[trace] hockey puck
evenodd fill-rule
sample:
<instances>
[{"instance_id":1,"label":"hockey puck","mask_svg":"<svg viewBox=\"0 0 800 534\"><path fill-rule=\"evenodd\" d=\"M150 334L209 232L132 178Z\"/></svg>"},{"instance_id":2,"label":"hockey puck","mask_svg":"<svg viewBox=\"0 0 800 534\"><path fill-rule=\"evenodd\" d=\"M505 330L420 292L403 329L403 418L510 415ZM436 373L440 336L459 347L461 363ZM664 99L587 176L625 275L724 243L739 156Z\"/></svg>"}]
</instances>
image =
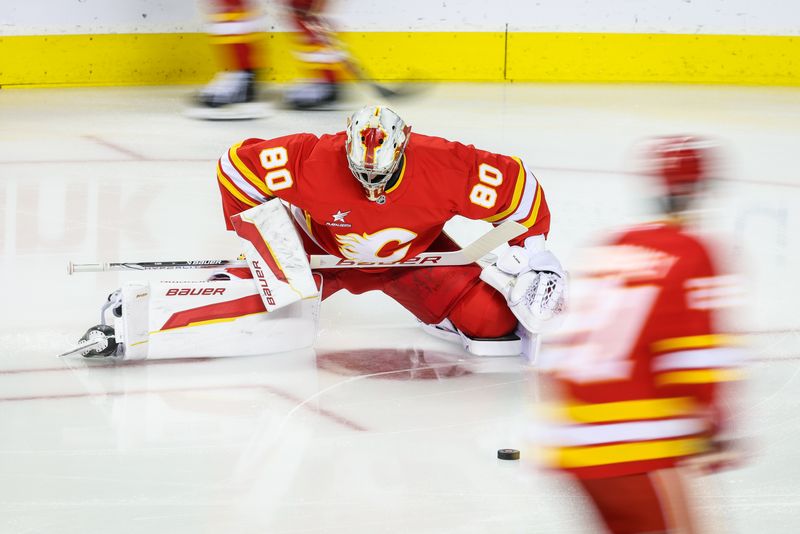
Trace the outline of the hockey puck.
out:
<instances>
[{"instance_id":1,"label":"hockey puck","mask_svg":"<svg viewBox=\"0 0 800 534\"><path fill-rule=\"evenodd\" d=\"M515 449L499 449L497 452L497 458L504 460L520 460L520 451Z\"/></svg>"}]
</instances>

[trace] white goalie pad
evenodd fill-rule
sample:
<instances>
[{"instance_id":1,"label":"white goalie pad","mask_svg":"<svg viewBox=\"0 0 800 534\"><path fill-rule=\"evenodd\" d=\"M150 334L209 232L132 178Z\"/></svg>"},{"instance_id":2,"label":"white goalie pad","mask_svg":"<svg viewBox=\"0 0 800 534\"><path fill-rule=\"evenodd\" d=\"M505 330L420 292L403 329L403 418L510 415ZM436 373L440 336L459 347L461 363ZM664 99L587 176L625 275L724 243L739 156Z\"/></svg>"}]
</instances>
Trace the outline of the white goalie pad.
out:
<instances>
[{"instance_id":1,"label":"white goalie pad","mask_svg":"<svg viewBox=\"0 0 800 534\"><path fill-rule=\"evenodd\" d=\"M244 240L245 256L266 309L271 312L304 299L315 297L318 292L301 239L286 209L279 199L274 199L231 217L231 221L237 234Z\"/></svg>"},{"instance_id":2,"label":"white goalie pad","mask_svg":"<svg viewBox=\"0 0 800 534\"><path fill-rule=\"evenodd\" d=\"M250 279L228 281L188 282L128 282L121 289L121 317L115 315L114 326L117 343L122 343L122 356L124 360L162 359L199 357L251 356L295 350L311 347L316 339L319 301L318 296L304 299L271 312L265 310L258 290Z\"/></svg>"}]
</instances>

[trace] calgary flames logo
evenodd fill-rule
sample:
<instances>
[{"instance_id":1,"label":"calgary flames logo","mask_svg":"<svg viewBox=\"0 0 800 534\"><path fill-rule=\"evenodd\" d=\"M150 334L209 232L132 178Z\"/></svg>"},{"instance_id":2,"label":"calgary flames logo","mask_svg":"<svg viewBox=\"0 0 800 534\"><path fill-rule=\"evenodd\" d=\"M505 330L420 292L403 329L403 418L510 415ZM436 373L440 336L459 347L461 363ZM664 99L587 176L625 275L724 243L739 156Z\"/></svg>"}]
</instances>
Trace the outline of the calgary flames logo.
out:
<instances>
[{"instance_id":1,"label":"calgary flames logo","mask_svg":"<svg viewBox=\"0 0 800 534\"><path fill-rule=\"evenodd\" d=\"M372 234L365 233L361 234L353 233L336 236L340 250L345 258L361 262L382 262L387 263L400 261L406 256L412 240L418 235L414 232L400 228L388 228ZM399 248L387 255L380 254L386 246L395 242Z\"/></svg>"}]
</instances>

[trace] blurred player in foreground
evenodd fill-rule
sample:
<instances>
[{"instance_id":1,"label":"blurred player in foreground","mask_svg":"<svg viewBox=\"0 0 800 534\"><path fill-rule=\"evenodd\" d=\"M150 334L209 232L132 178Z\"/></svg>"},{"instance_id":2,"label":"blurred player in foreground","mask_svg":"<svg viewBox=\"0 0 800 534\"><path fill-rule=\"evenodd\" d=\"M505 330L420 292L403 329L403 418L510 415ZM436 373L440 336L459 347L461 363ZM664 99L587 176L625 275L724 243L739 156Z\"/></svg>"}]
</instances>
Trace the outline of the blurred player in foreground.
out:
<instances>
[{"instance_id":1,"label":"blurred player in foreground","mask_svg":"<svg viewBox=\"0 0 800 534\"><path fill-rule=\"evenodd\" d=\"M550 214L541 185L519 158L496 154L445 139L415 133L394 111L382 106L366 106L348 117L346 130L320 137L304 132L268 140L248 139L231 147L219 161L217 175L226 225L243 239L249 267L220 273L207 282L129 286L111 297L108 306L119 316L117 341L126 344L123 352L110 346L84 354L90 356L113 354L140 358L202 355L217 356L273 352L311 345L315 333L313 325L301 326L305 305L343 289L358 294L377 289L397 301L423 323L429 333L457 342L476 355L520 355L534 359L540 327L563 309L566 277L558 260L544 245L550 226ZM471 261L455 265L436 265L443 257L421 257L426 251L447 252L459 248L442 230L445 223L457 215L503 225L517 232L507 248L484 267ZM323 280L320 292L310 269L308 255L334 255L333 268L319 269ZM131 306L139 306L146 317L138 320Z\"/></svg>"},{"instance_id":2,"label":"blurred player in foreground","mask_svg":"<svg viewBox=\"0 0 800 534\"><path fill-rule=\"evenodd\" d=\"M687 217L711 173L712 147L704 140L688 137L656 139L649 157L652 171L662 187L663 220L633 227L612 237L605 246L590 249L582 260L586 272L573 280L570 306L557 337L542 350L537 380L547 403L539 406L542 418L534 433L537 456L545 465L569 473L592 502L607 531L615 533L699 532L683 476L688 466L701 471L714 471L730 460L730 442L722 438L731 429L722 391L739 378L743 355L719 329L717 310L732 302L735 278L722 274L709 246L690 233Z\"/></svg>"},{"instance_id":3,"label":"blurred player in foreground","mask_svg":"<svg viewBox=\"0 0 800 534\"><path fill-rule=\"evenodd\" d=\"M218 50L222 69L196 98L197 109L191 114L199 118L219 119L256 118L261 108L257 102L257 76L263 62L264 54L259 41L262 28L257 8L253 0L212 0L209 32L212 42ZM291 19L298 32L296 54L309 78L291 86L283 97L287 105L296 109L311 109L323 107L336 102L339 97L339 80L346 55L336 44L332 32L325 23L321 15L324 8L324 0L285 0Z\"/></svg>"}]
</instances>

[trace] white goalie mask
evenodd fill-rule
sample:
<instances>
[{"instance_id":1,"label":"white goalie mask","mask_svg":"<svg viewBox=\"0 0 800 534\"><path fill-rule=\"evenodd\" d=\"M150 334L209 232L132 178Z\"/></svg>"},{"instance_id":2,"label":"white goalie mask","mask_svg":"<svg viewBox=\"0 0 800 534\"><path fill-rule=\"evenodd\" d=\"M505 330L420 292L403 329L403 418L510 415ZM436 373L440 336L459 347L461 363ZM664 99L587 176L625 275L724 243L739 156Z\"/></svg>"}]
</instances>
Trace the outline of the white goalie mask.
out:
<instances>
[{"instance_id":1,"label":"white goalie mask","mask_svg":"<svg viewBox=\"0 0 800 534\"><path fill-rule=\"evenodd\" d=\"M376 201L382 196L386 185L401 162L411 129L394 111L385 107L375 105L363 107L348 118L346 150L349 167L355 177L365 189L369 200Z\"/></svg>"}]
</instances>

